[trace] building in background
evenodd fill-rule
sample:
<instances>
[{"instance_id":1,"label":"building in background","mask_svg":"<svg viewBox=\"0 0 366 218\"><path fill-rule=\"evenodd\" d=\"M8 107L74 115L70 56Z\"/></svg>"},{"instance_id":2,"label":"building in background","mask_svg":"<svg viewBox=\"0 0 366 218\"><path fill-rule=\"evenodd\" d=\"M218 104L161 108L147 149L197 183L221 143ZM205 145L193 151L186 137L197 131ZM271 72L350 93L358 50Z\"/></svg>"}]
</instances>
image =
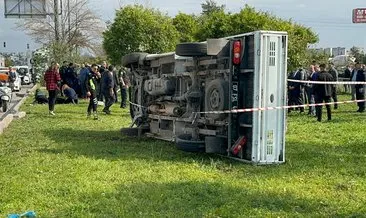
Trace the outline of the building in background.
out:
<instances>
[{"instance_id":1,"label":"building in background","mask_svg":"<svg viewBox=\"0 0 366 218\"><path fill-rule=\"evenodd\" d=\"M0 67L5 67L5 57L0 54Z\"/></svg>"},{"instance_id":2,"label":"building in background","mask_svg":"<svg viewBox=\"0 0 366 218\"><path fill-rule=\"evenodd\" d=\"M333 56L332 51L332 49L330 48L325 48L324 51L325 54L331 56Z\"/></svg>"},{"instance_id":3,"label":"building in background","mask_svg":"<svg viewBox=\"0 0 366 218\"><path fill-rule=\"evenodd\" d=\"M333 57L341 55L346 55L346 48L342 47L338 47L336 48L332 48L332 56L335 56Z\"/></svg>"},{"instance_id":4,"label":"building in background","mask_svg":"<svg viewBox=\"0 0 366 218\"><path fill-rule=\"evenodd\" d=\"M319 54L323 54L333 57L341 55L346 55L346 48L344 47L337 47L333 48L313 48L308 50L314 51L314 52Z\"/></svg>"}]
</instances>

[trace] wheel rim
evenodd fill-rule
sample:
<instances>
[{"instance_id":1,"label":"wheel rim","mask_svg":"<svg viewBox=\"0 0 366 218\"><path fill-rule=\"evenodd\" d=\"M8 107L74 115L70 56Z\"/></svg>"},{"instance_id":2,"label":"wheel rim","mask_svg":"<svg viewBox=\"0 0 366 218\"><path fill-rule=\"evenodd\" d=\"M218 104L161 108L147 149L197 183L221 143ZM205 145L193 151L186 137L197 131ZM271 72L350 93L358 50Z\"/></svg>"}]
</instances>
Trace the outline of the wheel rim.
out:
<instances>
[{"instance_id":1,"label":"wheel rim","mask_svg":"<svg viewBox=\"0 0 366 218\"><path fill-rule=\"evenodd\" d=\"M219 90L215 89L211 92L210 99L210 105L212 109L218 109L220 105L221 102Z\"/></svg>"}]
</instances>

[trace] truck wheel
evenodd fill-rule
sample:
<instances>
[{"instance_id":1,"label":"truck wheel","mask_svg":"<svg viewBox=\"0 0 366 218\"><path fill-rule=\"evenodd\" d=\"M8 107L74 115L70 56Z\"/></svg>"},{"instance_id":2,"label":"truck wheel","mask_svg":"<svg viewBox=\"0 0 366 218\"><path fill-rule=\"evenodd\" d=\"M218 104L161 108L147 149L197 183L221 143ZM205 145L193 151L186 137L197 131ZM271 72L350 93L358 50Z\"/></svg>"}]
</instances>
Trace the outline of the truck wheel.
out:
<instances>
[{"instance_id":1,"label":"truck wheel","mask_svg":"<svg viewBox=\"0 0 366 218\"><path fill-rule=\"evenodd\" d=\"M176 46L176 55L181 56L195 57L200 56L206 56L207 54L207 44L205 43L181 43Z\"/></svg>"},{"instance_id":2,"label":"truck wheel","mask_svg":"<svg viewBox=\"0 0 366 218\"><path fill-rule=\"evenodd\" d=\"M126 55L122 57L122 66L126 67L131 64L138 63L142 64L143 61L148 54L146 53L139 52L135 52Z\"/></svg>"},{"instance_id":3,"label":"truck wheel","mask_svg":"<svg viewBox=\"0 0 366 218\"><path fill-rule=\"evenodd\" d=\"M205 101L206 111L222 111L228 109L229 99L230 97L228 93L229 93L229 87L228 82L225 81L220 79L216 79L208 83L205 95ZM205 116L212 118L212 119L216 119L225 117L225 114L208 114Z\"/></svg>"},{"instance_id":4,"label":"truck wheel","mask_svg":"<svg viewBox=\"0 0 366 218\"><path fill-rule=\"evenodd\" d=\"M188 152L204 152L205 150L205 142L203 141L197 140L193 140L191 134L184 134L176 137L176 146L178 150L180 150Z\"/></svg>"},{"instance_id":5,"label":"truck wheel","mask_svg":"<svg viewBox=\"0 0 366 218\"><path fill-rule=\"evenodd\" d=\"M6 112L8 109L8 101L2 101L2 108L3 112Z\"/></svg>"}]
</instances>

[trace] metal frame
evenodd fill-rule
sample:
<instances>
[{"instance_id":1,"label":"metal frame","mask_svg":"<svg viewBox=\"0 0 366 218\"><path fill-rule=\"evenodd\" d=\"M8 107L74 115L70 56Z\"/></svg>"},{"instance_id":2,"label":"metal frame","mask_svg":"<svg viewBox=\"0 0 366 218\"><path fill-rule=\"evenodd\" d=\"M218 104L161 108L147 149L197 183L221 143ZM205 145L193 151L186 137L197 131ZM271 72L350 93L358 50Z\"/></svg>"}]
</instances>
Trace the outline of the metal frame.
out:
<instances>
[{"instance_id":1,"label":"metal frame","mask_svg":"<svg viewBox=\"0 0 366 218\"><path fill-rule=\"evenodd\" d=\"M17 3L11 8L9 8L9 0L4 0L5 11L4 12L5 18L37 18L35 17L46 18L47 16L51 16L55 14L53 13L48 13L46 7L46 0L17 0ZM61 15L62 11L62 1L60 0L60 4L61 8L59 15ZM38 5L35 5L36 2L41 4L42 9L41 7L40 9ZM28 13L25 9L29 9Z\"/></svg>"}]
</instances>

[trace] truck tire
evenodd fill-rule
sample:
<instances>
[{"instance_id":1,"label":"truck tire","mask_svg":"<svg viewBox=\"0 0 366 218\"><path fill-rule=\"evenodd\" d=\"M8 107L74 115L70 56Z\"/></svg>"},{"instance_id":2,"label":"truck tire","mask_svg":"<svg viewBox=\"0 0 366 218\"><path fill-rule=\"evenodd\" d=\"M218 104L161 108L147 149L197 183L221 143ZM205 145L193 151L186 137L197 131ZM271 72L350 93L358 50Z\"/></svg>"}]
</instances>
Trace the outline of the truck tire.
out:
<instances>
[{"instance_id":1,"label":"truck tire","mask_svg":"<svg viewBox=\"0 0 366 218\"><path fill-rule=\"evenodd\" d=\"M176 137L176 146L178 150L180 150L188 152L204 152L205 150L205 142L203 141L197 140L193 140L191 134L184 134Z\"/></svg>"},{"instance_id":2,"label":"truck tire","mask_svg":"<svg viewBox=\"0 0 366 218\"><path fill-rule=\"evenodd\" d=\"M131 64L137 63L141 64L142 62L148 54L146 53L139 52L135 52L126 55L122 57L122 66L126 67Z\"/></svg>"},{"instance_id":3,"label":"truck tire","mask_svg":"<svg viewBox=\"0 0 366 218\"><path fill-rule=\"evenodd\" d=\"M205 43L181 43L176 46L176 55L181 56L193 57L206 56L207 54L207 44Z\"/></svg>"},{"instance_id":4,"label":"truck tire","mask_svg":"<svg viewBox=\"0 0 366 218\"><path fill-rule=\"evenodd\" d=\"M226 110L228 109L229 99L230 98L229 93L229 86L228 82L220 79L216 79L208 83L205 95L205 107L206 111L221 111ZM213 119L217 119L222 118L226 116L225 114L207 114L206 116Z\"/></svg>"}]
</instances>

